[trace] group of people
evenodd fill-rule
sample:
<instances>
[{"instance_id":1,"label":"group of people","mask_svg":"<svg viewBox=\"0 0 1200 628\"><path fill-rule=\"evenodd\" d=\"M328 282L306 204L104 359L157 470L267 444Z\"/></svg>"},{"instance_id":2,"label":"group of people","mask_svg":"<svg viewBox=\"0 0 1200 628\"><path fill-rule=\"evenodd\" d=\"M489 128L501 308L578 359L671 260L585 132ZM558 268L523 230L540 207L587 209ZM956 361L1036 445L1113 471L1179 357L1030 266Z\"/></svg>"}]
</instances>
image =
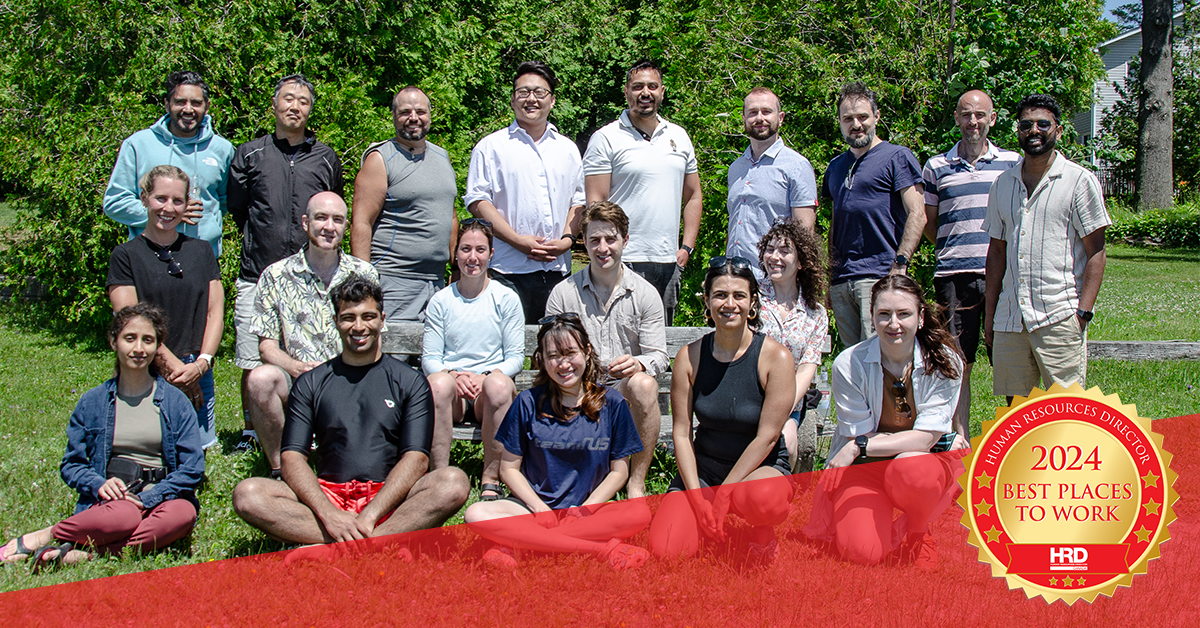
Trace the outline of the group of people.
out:
<instances>
[{"instance_id":1,"label":"group of people","mask_svg":"<svg viewBox=\"0 0 1200 628\"><path fill-rule=\"evenodd\" d=\"M626 111L592 136L583 154L549 122L559 81L546 63L525 61L515 71L511 95L514 123L483 138L472 152L464 202L472 218L457 220L455 173L445 150L427 141L432 105L422 90L406 86L391 101L396 136L367 148L347 208L340 158L307 128L317 89L300 74L280 79L273 98L274 132L236 148L213 131L207 85L192 71L167 77L164 117L123 143L104 201L105 213L130 227L131 240L114 249L107 280L115 318L108 337L118 359L114 378L84 395L71 418L61 476L81 496L75 514L57 525L15 538L0 549L0 562L30 558L36 568L128 548L154 550L188 534L195 522L205 450L215 444L212 363L223 332L224 297L218 264L222 215L231 212L243 236L234 315L246 430L238 449L261 446L271 472L239 483L231 497L237 515L274 538L299 545L363 539L438 526L459 511L470 495L470 479L449 463L453 425L469 418L480 424L484 453L480 500L465 511L468 524L495 544L484 560L511 569L522 550L589 552L618 569L638 566L649 556L689 556L705 538L722 539L728 511L750 523L749 555L767 563L779 552L774 530L791 511L798 430L829 329L828 302L846 350L835 358L832 386L838 424L807 533L856 562L937 563L927 523L949 504L961 464L927 453L966 448L970 372L982 330L993 360L996 394L1025 395L1037 384L1084 382L1086 334L1104 269L1103 229L1109 224L1096 178L1053 149L1062 132L1059 107L1049 95L1028 96L1015 108L1022 159L987 140L997 116L986 93L963 93L953 114L963 139L921 169L911 151L879 139L877 97L861 82L840 90L836 114L849 149L829 163L819 189L812 165L778 137L785 115L776 94L761 86L746 94L742 114L749 147L729 168L727 254L709 259L703 294L706 320L716 329L668 358L665 336L698 235L702 202L694 148L686 132L657 114L665 92L661 68L641 60L625 76ZM612 501L646 496L646 476L660 430L659 377L669 371L677 475L654 517L642 500ZM424 323L420 371L383 353L381 333L396 320ZM937 249L936 306L906 271L923 234ZM526 324L538 325L534 385L518 393ZM814 219L820 198L832 201L827 257ZM581 240L590 262L570 275L570 249ZM649 526L649 551L624 542ZM448 261L455 281L443 287Z\"/></svg>"}]
</instances>

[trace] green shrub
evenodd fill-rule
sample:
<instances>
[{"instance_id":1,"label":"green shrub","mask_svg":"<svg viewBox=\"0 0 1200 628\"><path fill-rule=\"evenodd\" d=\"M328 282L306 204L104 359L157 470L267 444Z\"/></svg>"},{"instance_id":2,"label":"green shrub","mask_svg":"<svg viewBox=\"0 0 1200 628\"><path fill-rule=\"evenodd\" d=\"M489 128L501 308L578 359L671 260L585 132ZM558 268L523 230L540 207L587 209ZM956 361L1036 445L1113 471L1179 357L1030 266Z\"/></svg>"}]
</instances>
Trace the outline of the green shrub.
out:
<instances>
[{"instance_id":1,"label":"green shrub","mask_svg":"<svg viewBox=\"0 0 1200 628\"><path fill-rule=\"evenodd\" d=\"M1110 215L1115 223L1106 231L1107 240L1142 246L1157 246L1195 249L1200 248L1200 203L1187 205L1180 205L1170 210L1154 210L1136 213L1125 211L1114 212Z\"/></svg>"}]
</instances>

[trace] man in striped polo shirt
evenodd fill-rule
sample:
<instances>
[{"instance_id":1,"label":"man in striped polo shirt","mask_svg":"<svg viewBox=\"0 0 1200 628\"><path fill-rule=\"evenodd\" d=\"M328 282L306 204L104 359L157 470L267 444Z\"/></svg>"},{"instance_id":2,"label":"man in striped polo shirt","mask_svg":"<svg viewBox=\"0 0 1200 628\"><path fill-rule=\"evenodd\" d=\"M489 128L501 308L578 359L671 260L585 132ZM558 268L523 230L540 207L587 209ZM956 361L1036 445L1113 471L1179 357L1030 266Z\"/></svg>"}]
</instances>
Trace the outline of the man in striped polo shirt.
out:
<instances>
[{"instance_id":1,"label":"man in striped polo shirt","mask_svg":"<svg viewBox=\"0 0 1200 628\"><path fill-rule=\"evenodd\" d=\"M1055 383L1066 387L1073 383L1085 384L1087 360L1086 327L1092 318L1106 263L1104 231L1111 224L1096 175L1053 149L1063 133L1058 102L1047 94L1027 95L1017 106L1018 140L1025 157L1016 166L1000 175L991 188L983 227L990 236L987 258L984 332L986 341L993 349L994 395L1025 396L1041 381L1044 389Z\"/></svg>"},{"instance_id":2,"label":"man in striped polo shirt","mask_svg":"<svg viewBox=\"0 0 1200 628\"><path fill-rule=\"evenodd\" d=\"M985 266L990 236L982 228L991 186L998 176L1017 162L1020 156L1015 152L999 148L989 141L988 134L997 119L991 98L980 90L971 90L961 95L953 116L963 138L947 151L928 160L923 169L926 221L924 234L935 246L937 261L934 282L937 302L945 309L951 333L956 337L966 361L960 398L955 418L955 428L964 438L968 438L970 394L970 374L980 340L985 289Z\"/></svg>"}]
</instances>

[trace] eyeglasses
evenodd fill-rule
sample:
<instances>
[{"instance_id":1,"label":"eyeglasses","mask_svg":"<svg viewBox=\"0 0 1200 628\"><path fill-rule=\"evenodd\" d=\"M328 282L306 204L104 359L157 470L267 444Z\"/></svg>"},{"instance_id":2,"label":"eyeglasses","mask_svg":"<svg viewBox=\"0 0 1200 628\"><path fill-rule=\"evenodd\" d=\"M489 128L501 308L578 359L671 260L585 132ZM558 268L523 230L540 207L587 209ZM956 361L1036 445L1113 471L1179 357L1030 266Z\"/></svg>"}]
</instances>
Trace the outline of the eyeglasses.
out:
<instances>
[{"instance_id":1,"label":"eyeglasses","mask_svg":"<svg viewBox=\"0 0 1200 628\"><path fill-rule=\"evenodd\" d=\"M736 269L748 269L753 266L753 262L745 257L737 256L728 257L724 256L716 256L710 259L708 268L711 270L721 268L728 264L733 266Z\"/></svg>"},{"instance_id":2,"label":"eyeglasses","mask_svg":"<svg viewBox=\"0 0 1200 628\"><path fill-rule=\"evenodd\" d=\"M907 398L907 388L902 380L893 383L891 392L893 396L894 405L897 414L903 414L905 418L911 415L911 407L908 403Z\"/></svg>"},{"instance_id":3,"label":"eyeglasses","mask_svg":"<svg viewBox=\"0 0 1200 628\"><path fill-rule=\"evenodd\" d=\"M473 217L460 221L460 228L468 226L477 223L483 226L488 228L492 228L494 224L490 221L485 219L474 217Z\"/></svg>"},{"instance_id":4,"label":"eyeglasses","mask_svg":"<svg viewBox=\"0 0 1200 628\"><path fill-rule=\"evenodd\" d=\"M167 271L171 276L182 277L182 269L180 264L173 257L170 251L165 248L156 248L155 253L160 261L167 263Z\"/></svg>"},{"instance_id":5,"label":"eyeglasses","mask_svg":"<svg viewBox=\"0 0 1200 628\"><path fill-rule=\"evenodd\" d=\"M548 315L538 320L538 325L545 325L554 323L559 321L571 323L579 323L581 320L580 315L574 312L565 312L560 314Z\"/></svg>"},{"instance_id":6,"label":"eyeglasses","mask_svg":"<svg viewBox=\"0 0 1200 628\"><path fill-rule=\"evenodd\" d=\"M525 87L514 89L514 94L517 98L522 99L528 98L532 94L536 99L543 100L552 94L551 90L541 87L539 87L532 89Z\"/></svg>"},{"instance_id":7,"label":"eyeglasses","mask_svg":"<svg viewBox=\"0 0 1200 628\"><path fill-rule=\"evenodd\" d=\"M1035 123L1038 129L1044 132L1048 131L1053 127L1054 123L1053 121L1045 119L1040 119L1035 121L1031 120L1020 120L1017 125L1020 132L1029 132L1033 127Z\"/></svg>"}]
</instances>

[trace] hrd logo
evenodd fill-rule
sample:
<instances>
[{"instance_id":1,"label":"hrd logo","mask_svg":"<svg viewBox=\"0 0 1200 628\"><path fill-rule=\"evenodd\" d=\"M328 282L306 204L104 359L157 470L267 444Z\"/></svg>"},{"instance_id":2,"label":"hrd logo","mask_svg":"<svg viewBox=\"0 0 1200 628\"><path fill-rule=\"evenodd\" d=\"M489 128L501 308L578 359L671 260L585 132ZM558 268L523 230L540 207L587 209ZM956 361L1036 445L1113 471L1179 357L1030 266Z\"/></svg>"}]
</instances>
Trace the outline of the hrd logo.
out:
<instances>
[{"instance_id":1,"label":"hrd logo","mask_svg":"<svg viewBox=\"0 0 1200 628\"><path fill-rule=\"evenodd\" d=\"M1086 548L1080 547L1049 547L1050 558L1049 560L1050 564L1049 569L1052 571L1087 571L1087 566L1088 552Z\"/></svg>"}]
</instances>

